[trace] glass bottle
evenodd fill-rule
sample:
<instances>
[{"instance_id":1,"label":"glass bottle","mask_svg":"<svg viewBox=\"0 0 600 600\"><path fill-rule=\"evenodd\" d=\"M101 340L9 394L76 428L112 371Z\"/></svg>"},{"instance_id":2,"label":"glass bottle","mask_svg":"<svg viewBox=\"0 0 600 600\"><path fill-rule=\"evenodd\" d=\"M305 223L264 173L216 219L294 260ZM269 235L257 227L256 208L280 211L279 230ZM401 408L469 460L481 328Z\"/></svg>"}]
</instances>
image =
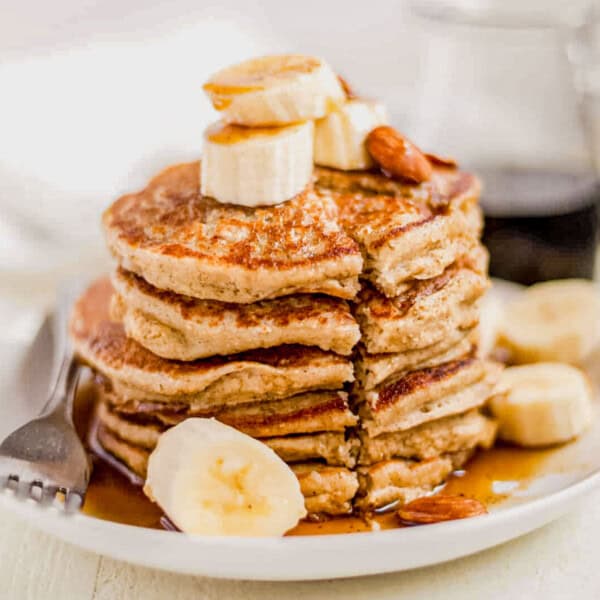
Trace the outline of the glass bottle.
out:
<instances>
[{"instance_id":1,"label":"glass bottle","mask_svg":"<svg viewBox=\"0 0 600 600\"><path fill-rule=\"evenodd\" d=\"M599 192L594 145L595 114L584 104L573 57L583 55L582 27L588 26L591 13L586 3L566 3L557 1L544 3L489 0L477 3L464 1L414 3L413 10L423 18L425 42L417 94L418 98L414 137L425 150L457 156L462 167L475 171L483 181L482 206L485 216L484 242L490 251L490 271L492 275L526 284L551 279L593 276L597 243ZM580 62L593 62L588 54Z\"/></svg>"}]
</instances>

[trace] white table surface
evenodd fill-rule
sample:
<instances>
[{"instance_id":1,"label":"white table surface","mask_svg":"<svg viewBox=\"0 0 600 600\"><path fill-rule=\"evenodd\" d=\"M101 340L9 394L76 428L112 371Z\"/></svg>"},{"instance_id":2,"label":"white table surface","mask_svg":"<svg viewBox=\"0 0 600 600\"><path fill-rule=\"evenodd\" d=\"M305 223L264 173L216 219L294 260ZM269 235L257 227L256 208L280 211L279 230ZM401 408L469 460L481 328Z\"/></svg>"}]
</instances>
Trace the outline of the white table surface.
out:
<instances>
[{"instance_id":1,"label":"white table surface","mask_svg":"<svg viewBox=\"0 0 600 600\"><path fill-rule=\"evenodd\" d=\"M175 575L130 565L82 551L37 531L11 514L0 509L0 600L52 600L56 599L81 600L192 599L208 600L299 599L307 597L314 599L374 600L383 599L480 599L491 600L508 598L527 599L600 599L600 489L575 506L568 516L530 535L474 556L437 566L404 573L345 580L302 583L263 583L226 581ZM34 329L35 321L29 308L14 342L0 342L0 402L15 402L5 385L18 358L28 328ZM19 309L13 305L13 310L0 313L0 328L8 317L14 325ZM403 553L411 549L399 548Z\"/></svg>"}]
</instances>

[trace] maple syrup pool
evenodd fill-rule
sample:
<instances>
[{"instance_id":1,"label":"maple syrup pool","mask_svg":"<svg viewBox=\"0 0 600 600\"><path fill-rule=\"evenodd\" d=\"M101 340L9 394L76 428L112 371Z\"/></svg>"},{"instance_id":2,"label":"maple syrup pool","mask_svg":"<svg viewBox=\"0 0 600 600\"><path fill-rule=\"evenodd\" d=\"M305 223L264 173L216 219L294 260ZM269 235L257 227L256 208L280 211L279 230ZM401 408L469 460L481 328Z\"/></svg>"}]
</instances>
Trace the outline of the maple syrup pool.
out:
<instances>
[{"instance_id":1,"label":"maple syrup pool","mask_svg":"<svg viewBox=\"0 0 600 600\"><path fill-rule=\"evenodd\" d=\"M158 529L170 529L169 524L160 508L143 494L140 478L132 474L110 455L102 450L93 438L93 407L95 395L92 385L84 384L79 392L74 413L76 427L83 440L90 440L93 464L93 472L82 511L86 515L123 524ZM451 495L462 495L477 499L488 507L508 499L515 490L522 489L537 474L553 450L529 450L499 445L490 450L478 452L463 469L452 474L439 493ZM350 533L403 527L392 511L386 513L373 515L366 519L355 517L341 517L318 521L302 521L287 535L309 535Z\"/></svg>"}]
</instances>

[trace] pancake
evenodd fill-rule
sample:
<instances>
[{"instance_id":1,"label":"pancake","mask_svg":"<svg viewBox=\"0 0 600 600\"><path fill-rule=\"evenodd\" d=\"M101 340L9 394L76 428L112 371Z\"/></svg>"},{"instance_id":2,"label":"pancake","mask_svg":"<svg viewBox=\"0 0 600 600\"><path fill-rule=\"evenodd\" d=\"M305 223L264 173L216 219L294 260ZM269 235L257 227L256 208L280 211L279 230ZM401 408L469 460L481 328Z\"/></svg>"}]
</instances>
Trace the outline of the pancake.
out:
<instances>
[{"instance_id":1,"label":"pancake","mask_svg":"<svg viewBox=\"0 0 600 600\"><path fill-rule=\"evenodd\" d=\"M153 423L140 423L126 418L110 408L105 401L98 403L96 410L96 418L103 428L109 431L123 441L142 448L151 452L156 447L159 438L166 428L160 425Z\"/></svg>"},{"instance_id":2,"label":"pancake","mask_svg":"<svg viewBox=\"0 0 600 600\"><path fill-rule=\"evenodd\" d=\"M146 479L148 460L151 451L146 449L124 441L106 427L102 425L98 425L96 432L96 437L98 442L102 448L115 457L134 473L143 479Z\"/></svg>"},{"instance_id":3,"label":"pancake","mask_svg":"<svg viewBox=\"0 0 600 600\"><path fill-rule=\"evenodd\" d=\"M480 311L478 300L482 297L488 287L488 281L485 275L487 253L480 247L469 256L462 257L437 277L423 281L416 281L400 286L400 292L395 298L388 298L371 286L364 287L357 300L354 313L361 327L362 341L368 352L373 354L419 350L441 342L456 329L464 330L472 328L478 323Z\"/></svg>"},{"instance_id":4,"label":"pancake","mask_svg":"<svg viewBox=\"0 0 600 600\"><path fill-rule=\"evenodd\" d=\"M359 440L355 437L346 438L344 434L333 432L327 432L310 435L301 435L260 439L270 447L284 460L289 463L312 461L321 459L330 465L339 466L345 466L351 468L355 466L359 447Z\"/></svg>"},{"instance_id":5,"label":"pancake","mask_svg":"<svg viewBox=\"0 0 600 600\"><path fill-rule=\"evenodd\" d=\"M133 405L122 405L112 392L103 392L102 397L112 408L116 412L133 421L145 424L152 423L161 426L173 426L190 417L214 418L256 438L319 432L343 432L357 423L357 417L349 408L346 393L334 391L302 394L276 401L227 406L214 410L199 412L190 411L187 407L176 406L176 411L168 405L158 405L154 403L137 403Z\"/></svg>"},{"instance_id":6,"label":"pancake","mask_svg":"<svg viewBox=\"0 0 600 600\"><path fill-rule=\"evenodd\" d=\"M322 513L331 515L348 514L352 509L351 502L358 487L357 475L348 469L341 467L334 467L317 463L304 463L290 466L299 480L301 491L305 497L305 506L309 514L317 514ZM97 432L97 439L104 449L123 463L133 472L145 480L146 475L149 451L124 441L105 427L99 426Z\"/></svg>"},{"instance_id":7,"label":"pancake","mask_svg":"<svg viewBox=\"0 0 600 600\"><path fill-rule=\"evenodd\" d=\"M470 450L442 456L421 462L399 459L386 460L367 467L360 467L358 471L359 489L353 505L359 510L366 511L384 507L392 503L404 504L429 493L445 481L452 471L463 466L473 454Z\"/></svg>"},{"instance_id":8,"label":"pancake","mask_svg":"<svg viewBox=\"0 0 600 600\"><path fill-rule=\"evenodd\" d=\"M123 267L139 275L156 287L192 297L244 304L300 292L323 293L344 298L352 298L358 290L358 277L362 268L362 259L359 247L341 228L338 222L336 205L332 199L319 196L310 189L278 206L253 208L224 204L200 195L199 161L167 168L152 180L141 192L120 197L103 215L103 224L109 249Z\"/></svg>"},{"instance_id":9,"label":"pancake","mask_svg":"<svg viewBox=\"0 0 600 600\"><path fill-rule=\"evenodd\" d=\"M315 174L316 188L322 198L335 200L340 212L340 221L344 229L360 246L365 262L363 276L371 281L379 291L389 297L397 297L400 284L413 279L425 280L438 276L461 256L467 255L477 246L482 227L482 215L477 203L480 187L478 180L472 175L452 169L435 169L431 181L416 185L397 182L375 172L347 172L317 167Z\"/></svg>"},{"instance_id":10,"label":"pancake","mask_svg":"<svg viewBox=\"0 0 600 600\"><path fill-rule=\"evenodd\" d=\"M112 289L110 282L102 278L90 286L75 305L70 324L70 332L78 355L85 362L111 382L123 401L140 399L167 402L185 401L198 411L221 406L271 400L313 390L338 389L346 382L353 379L353 367L350 361L331 352L325 352L317 348L301 346L286 346L251 351L226 357L217 357L188 362L168 360L156 356L128 337L122 325L111 321L108 312Z\"/></svg>"},{"instance_id":11,"label":"pancake","mask_svg":"<svg viewBox=\"0 0 600 600\"><path fill-rule=\"evenodd\" d=\"M322 433L289 435L285 437L273 437L260 439L287 462L302 462L314 460L321 460L328 464L332 465L353 467L356 463L359 441L355 438L346 439L343 432L326 432ZM167 428L155 423L142 423L132 420L112 409L106 403L100 402L97 409L97 419L102 425L121 440L150 451L154 449L162 432Z\"/></svg>"},{"instance_id":12,"label":"pancake","mask_svg":"<svg viewBox=\"0 0 600 600\"><path fill-rule=\"evenodd\" d=\"M358 409L362 426L372 438L383 433L407 430L427 422L453 415L484 405L492 393L501 371L501 365L472 356L433 367L411 372L397 379L393 378L372 390L357 395Z\"/></svg>"},{"instance_id":13,"label":"pancake","mask_svg":"<svg viewBox=\"0 0 600 600\"><path fill-rule=\"evenodd\" d=\"M323 513L331 515L340 515L352 513L352 502L359 485L356 473L345 468L326 466L315 463L306 463L290 465L299 480L301 491L305 498L305 505L309 514L316 514Z\"/></svg>"},{"instance_id":14,"label":"pancake","mask_svg":"<svg viewBox=\"0 0 600 600\"><path fill-rule=\"evenodd\" d=\"M217 355L235 354L252 349L273 347L285 344L302 344L349 355L360 337L360 331L346 301L321 295L301 294L249 304L237 304L195 299L154 288L140 277L119 268L111 279L117 294L113 298L111 317L123 322L127 335L158 356L186 361Z\"/></svg>"},{"instance_id":15,"label":"pancake","mask_svg":"<svg viewBox=\"0 0 600 600\"><path fill-rule=\"evenodd\" d=\"M371 437L364 431L360 432L360 448L359 464L367 465L394 458L404 458L426 460L445 454L471 449L476 447L489 448L493 443L496 435L497 425L493 420L486 417L476 410L472 410L466 413L428 422L409 430L383 434L376 437Z\"/></svg>"},{"instance_id":16,"label":"pancake","mask_svg":"<svg viewBox=\"0 0 600 600\"><path fill-rule=\"evenodd\" d=\"M472 354L477 346L479 335L477 327L467 330L457 329L451 332L440 342L424 348L403 352L391 353L369 354L363 346L359 345L355 358L355 367L356 387L366 391L372 389L389 378L413 371L435 366L461 358L468 354Z\"/></svg>"}]
</instances>

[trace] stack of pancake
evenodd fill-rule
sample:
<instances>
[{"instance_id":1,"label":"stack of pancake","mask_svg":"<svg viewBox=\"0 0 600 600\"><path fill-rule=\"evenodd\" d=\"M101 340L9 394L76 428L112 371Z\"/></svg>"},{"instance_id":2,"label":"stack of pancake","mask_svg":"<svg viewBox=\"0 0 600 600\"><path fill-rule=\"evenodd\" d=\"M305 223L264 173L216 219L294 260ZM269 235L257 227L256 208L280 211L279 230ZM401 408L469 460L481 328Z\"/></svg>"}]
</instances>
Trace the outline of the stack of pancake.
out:
<instances>
[{"instance_id":1,"label":"stack of pancake","mask_svg":"<svg viewBox=\"0 0 600 600\"><path fill-rule=\"evenodd\" d=\"M476 355L477 302L487 286L485 253L478 242L481 227L476 179L453 168L437 168L431 181L416 185L401 185L382 174L316 169L315 186L278 206L251 208L223 204L200 194L198 162L171 167L160 174L142 192L122 197L107 210L103 220L108 246L119 263L111 279L95 282L76 303L70 330L80 357L96 371L100 385L96 440L143 479L148 458L162 431L192 416L213 417L265 442L291 466L300 481L308 512L334 515L371 510L429 492L467 459L477 446L490 446L496 426L479 411L491 393L498 367Z\"/></svg>"},{"instance_id":2,"label":"stack of pancake","mask_svg":"<svg viewBox=\"0 0 600 600\"><path fill-rule=\"evenodd\" d=\"M353 303L353 312L361 328L361 341L355 353L356 381L352 387L352 407L360 417L358 466L359 488L354 501L355 508L366 511L409 501L431 491L465 463L477 447L490 447L496 435L496 424L480 412L492 392L501 367L477 355L477 328L479 320L479 301L487 287L487 253L479 242L483 222L478 205L479 185L475 177L452 168L437 168L431 181L415 185L401 184L381 174L318 169L316 173L316 187L321 196L335 200L344 229L358 242L365 260L362 289Z\"/></svg>"},{"instance_id":3,"label":"stack of pancake","mask_svg":"<svg viewBox=\"0 0 600 600\"><path fill-rule=\"evenodd\" d=\"M309 512L335 514L350 512L358 484L354 471L359 441L349 433L359 418L351 411L344 385L353 381L352 351L361 334L346 299L356 295L363 261L357 244L340 228L335 203L310 190L281 205L255 209L223 204L199 194L199 163L192 163L168 169L155 178L143 192L119 199L103 216L108 245L119 263L110 283L104 280L91 287L76 305L71 331L80 356L102 377L102 400L99 407L97 436L100 444L144 478L147 459L161 432L190 416L213 417L265 442L291 465L298 476Z\"/></svg>"}]
</instances>

